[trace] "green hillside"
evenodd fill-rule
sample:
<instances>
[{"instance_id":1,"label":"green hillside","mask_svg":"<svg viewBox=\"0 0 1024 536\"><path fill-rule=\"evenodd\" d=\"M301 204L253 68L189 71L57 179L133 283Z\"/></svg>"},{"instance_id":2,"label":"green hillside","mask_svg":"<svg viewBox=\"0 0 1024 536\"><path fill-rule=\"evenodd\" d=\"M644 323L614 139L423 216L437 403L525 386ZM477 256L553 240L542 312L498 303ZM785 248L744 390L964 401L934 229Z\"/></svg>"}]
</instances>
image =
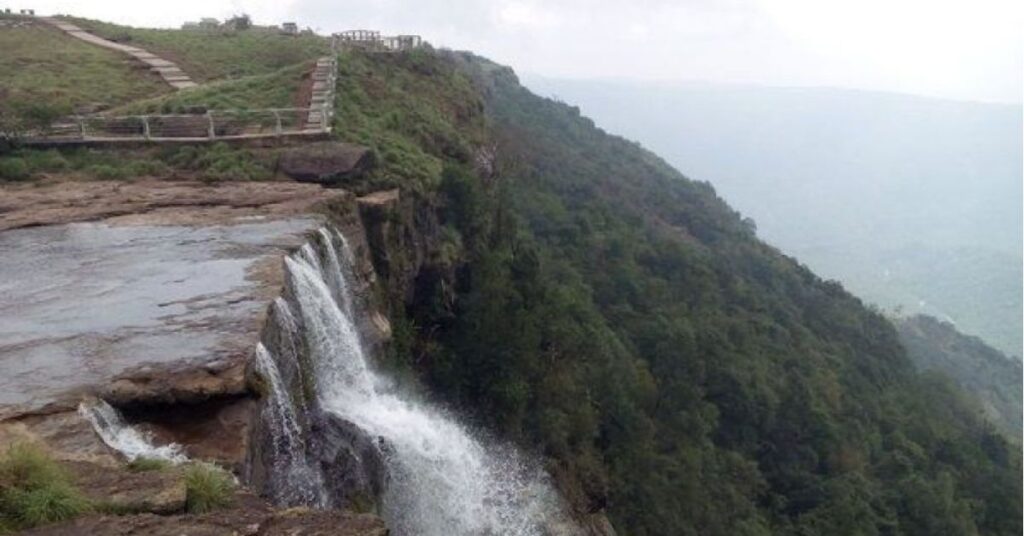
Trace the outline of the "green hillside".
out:
<instances>
[{"instance_id":1,"label":"green hillside","mask_svg":"<svg viewBox=\"0 0 1024 536\"><path fill-rule=\"evenodd\" d=\"M751 228L704 183L691 181L636 145L598 130L573 108L529 94L509 70L469 55L443 53L344 59L339 104L363 94L388 95L390 106L359 106L360 135L393 150L376 182L412 157L442 164L438 175L426 168L419 197L444 215L435 267L418 276L414 300L395 304L397 341L390 364L418 375L440 397L476 417L481 424L543 456L561 488L580 512L606 508L621 534L1017 534L1020 530L1020 458L954 385L916 373L891 324L833 282L822 281L798 263L760 242ZM470 140L483 120L486 152L452 151ZM351 118L340 112L339 126Z\"/></svg>"},{"instance_id":2,"label":"green hillside","mask_svg":"<svg viewBox=\"0 0 1024 536\"><path fill-rule=\"evenodd\" d=\"M1022 309L1022 174L1024 114L1020 105L955 101L889 93L831 88L775 88L760 86L663 84L602 80L560 80L531 77L526 85L543 95L554 95L579 107L599 125L641 143L684 172L711 182L730 205L758 222L759 236L805 263L820 275L838 280L864 300L905 315L922 314L952 320L962 332L978 336L1003 353L1019 358L1024 340Z\"/></svg>"},{"instance_id":3,"label":"green hillside","mask_svg":"<svg viewBox=\"0 0 1024 536\"><path fill-rule=\"evenodd\" d=\"M927 316L919 315L897 320L896 324L903 342L912 361L923 371L934 371L946 375L978 400L984 415L1009 437L1019 444L1021 440L1022 400L1022 369L1020 361L1009 357L987 345L979 338L961 334L953 325Z\"/></svg>"}]
</instances>

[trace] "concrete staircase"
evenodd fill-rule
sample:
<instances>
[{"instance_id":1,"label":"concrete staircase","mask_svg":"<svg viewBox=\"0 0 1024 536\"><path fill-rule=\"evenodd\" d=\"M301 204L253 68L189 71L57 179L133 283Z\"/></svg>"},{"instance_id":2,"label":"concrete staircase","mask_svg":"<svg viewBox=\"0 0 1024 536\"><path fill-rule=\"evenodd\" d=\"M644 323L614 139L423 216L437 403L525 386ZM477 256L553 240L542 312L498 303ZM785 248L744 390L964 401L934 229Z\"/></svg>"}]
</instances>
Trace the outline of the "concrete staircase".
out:
<instances>
[{"instance_id":1,"label":"concrete staircase","mask_svg":"<svg viewBox=\"0 0 1024 536\"><path fill-rule=\"evenodd\" d=\"M313 83L308 114L306 120L305 130L330 130L334 111L334 100L337 71L336 56L326 56L318 59L312 75Z\"/></svg>"},{"instance_id":2,"label":"concrete staircase","mask_svg":"<svg viewBox=\"0 0 1024 536\"><path fill-rule=\"evenodd\" d=\"M173 62L159 57L143 49L114 42L89 33L77 26L68 22L50 17L39 17L40 20L56 27L71 36L95 45L127 54L135 58L139 61L149 66L152 71L160 75L167 84L176 89L184 89L198 86L195 82Z\"/></svg>"}]
</instances>

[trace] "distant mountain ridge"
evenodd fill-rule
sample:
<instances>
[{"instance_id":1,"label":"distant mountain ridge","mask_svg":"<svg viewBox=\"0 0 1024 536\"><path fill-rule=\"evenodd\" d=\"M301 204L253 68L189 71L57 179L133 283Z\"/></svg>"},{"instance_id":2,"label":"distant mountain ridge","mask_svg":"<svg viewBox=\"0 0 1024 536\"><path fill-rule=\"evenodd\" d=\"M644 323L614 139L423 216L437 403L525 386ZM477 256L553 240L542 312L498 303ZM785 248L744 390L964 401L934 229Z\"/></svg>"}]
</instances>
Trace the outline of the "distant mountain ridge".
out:
<instances>
[{"instance_id":1,"label":"distant mountain ridge","mask_svg":"<svg viewBox=\"0 0 1024 536\"><path fill-rule=\"evenodd\" d=\"M855 293L888 309L901 309L908 314L922 313L953 321L962 332L978 335L1003 352L1020 357L1022 341L1021 236L1021 106L969 103L887 93L818 88L767 88L736 86L643 84L620 81L567 81L533 77L525 81L533 90L578 106L601 127L636 140L661 155L686 174L708 180L731 205L756 221L760 235L824 276L838 279Z\"/></svg>"}]
</instances>

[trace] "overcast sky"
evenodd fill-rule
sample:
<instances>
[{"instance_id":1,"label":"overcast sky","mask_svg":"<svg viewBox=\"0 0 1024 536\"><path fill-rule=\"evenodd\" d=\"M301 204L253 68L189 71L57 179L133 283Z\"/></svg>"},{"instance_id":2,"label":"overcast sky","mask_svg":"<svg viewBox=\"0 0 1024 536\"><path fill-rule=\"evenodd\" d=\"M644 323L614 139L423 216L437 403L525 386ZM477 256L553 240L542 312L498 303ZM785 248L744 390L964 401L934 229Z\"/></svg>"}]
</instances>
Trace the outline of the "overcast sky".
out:
<instances>
[{"instance_id":1,"label":"overcast sky","mask_svg":"<svg viewBox=\"0 0 1024 536\"><path fill-rule=\"evenodd\" d=\"M528 74L566 78L620 78L649 80L827 86L894 91L967 100L1021 102L1024 73L1024 1L1018 0L588 0L179 0L153 3L121 0L6 0L13 7L34 7L41 13L67 13L141 26L173 26L205 15L221 18L234 13L248 12L259 24L292 20L326 33L353 28L379 29L387 33L417 33L436 45L471 50Z\"/></svg>"}]
</instances>

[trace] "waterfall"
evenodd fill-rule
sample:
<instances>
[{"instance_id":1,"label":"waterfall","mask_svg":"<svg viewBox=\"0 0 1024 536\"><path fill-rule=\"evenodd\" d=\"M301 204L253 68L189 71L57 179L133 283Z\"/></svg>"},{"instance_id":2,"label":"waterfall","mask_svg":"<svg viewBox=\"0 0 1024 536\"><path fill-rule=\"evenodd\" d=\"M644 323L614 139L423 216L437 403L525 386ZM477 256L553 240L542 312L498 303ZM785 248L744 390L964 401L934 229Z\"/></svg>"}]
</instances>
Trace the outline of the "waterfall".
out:
<instances>
[{"instance_id":1,"label":"waterfall","mask_svg":"<svg viewBox=\"0 0 1024 536\"><path fill-rule=\"evenodd\" d=\"M542 469L518 456L514 450L485 443L444 412L415 401L392 390L390 382L369 367L357 326L358 307L349 286L353 257L343 236L324 229L318 234L318 248L309 243L285 259L293 325L301 324L301 335L306 361L312 369L305 372L315 381L315 402L320 409L342 418L385 446L381 451L387 476L381 499L381 513L395 535L451 536L472 535L544 535L564 520L560 500ZM299 431L292 408L286 408L289 398L269 352L262 346L257 348L257 363L271 385L273 399L268 410L282 444L281 454L287 454L286 445L298 445L298 438L282 437Z\"/></svg>"},{"instance_id":2,"label":"waterfall","mask_svg":"<svg viewBox=\"0 0 1024 536\"><path fill-rule=\"evenodd\" d=\"M81 403L78 408L79 414L91 422L95 430L105 444L122 454L131 461L141 458L150 459L162 459L176 464L188 461L187 457L183 454L179 445L173 443L158 447L153 444L149 436L127 424L117 410L104 401L99 399Z\"/></svg>"},{"instance_id":3,"label":"waterfall","mask_svg":"<svg viewBox=\"0 0 1024 536\"><path fill-rule=\"evenodd\" d=\"M322 474L308 461L306 454L306 444L295 407L274 358L263 344L258 343L255 354L255 366L268 383L268 402L264 409L263 415L275 435L271 445L273 464L270 477L275 483L272 499L278 504L293 506L302 505L324 507L326 503ZM275 302L275 308L287 307L285 302ZM287 315L287 309L281 309L280 315Z\"/></svg>"}]
</instances>

